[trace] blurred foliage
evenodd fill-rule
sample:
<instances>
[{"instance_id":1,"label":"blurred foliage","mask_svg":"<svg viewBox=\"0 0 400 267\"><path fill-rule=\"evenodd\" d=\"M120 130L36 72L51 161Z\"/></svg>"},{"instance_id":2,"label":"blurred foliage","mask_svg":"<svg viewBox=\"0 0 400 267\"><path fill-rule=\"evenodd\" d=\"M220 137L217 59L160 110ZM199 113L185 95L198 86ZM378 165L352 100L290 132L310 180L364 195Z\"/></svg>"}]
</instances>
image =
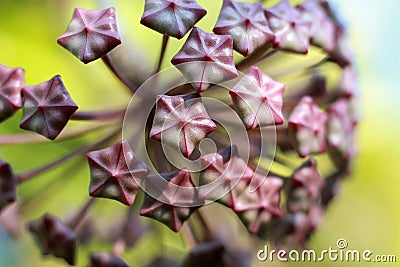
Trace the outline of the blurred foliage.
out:
<instances>
[{"instance_id":1,"label":"blurred foliage","mask_svg":"<svg viewBox=\"0 0 400 267\"><path fill-rule=\"evenodd\" d=\"M340 195L330 207L322 225L313 238L310 247L320 250L335 246L337 238L346 238L351 249L370 249L376 254L395 254L400 252L400 212L398 206L400 199L400 169L397 164L400 147L398 118L400 114L396 101L399 95L396 81L400 79L392 62L399 62L398 54L388 48L386 38L390 37L391 45L399 43L399 36L388 36L396 32L394 23L397 9L391 7L399 5L397 1L389 0L378 2L331 0L338 4L348 23L359 69L363 106L363 119L359 127L359 154L352 177L342 184ZM0 63L12 67L22 66L26 71L26 84L36 84L49 79L56 74L60 74L72 96L82 110L124 107L129 99L126 91L99 60L85 66L57 44L56 40L64 31L72 15L73 7L92 8L98 6L116 6L119 26L123 40L133 43L137 49L130 56L133 61L143 49L149 64L153 64L158 56L161 36L139 24L145 1L100 1L86 0L77 2L64 0L0 0ZM65 219L87 198L88 172L85 161L80 158L71 161L64 166L25 184L19 188L19 198L23 201L24 221L38 217L48 211ZM98 138L96 133L72 141L0 147L0 157L12 163L17 172L26 170L57 158L83 143ZM149 223L153 230L152 234L138 243L137 247L126 255L126 261L142 266L156 255L163 253L180 257L179 252L185 249L185 241L182 236L171 233L158 223ZM54 259L42 260L31 238L25 234L17 240L12 240L0 228L0 266L65 266ZM100 200L93 210L99 225L115 221L124 214L124 207L111 201ZM198 0L210 13L198 25L210 32L217 19L217 11L220 5L219 1ZM22 113L17 113L13 118L0 125L0 134L20 133L18 125ZM81 249L78 263L86 263L86 254L94 249L110 249L109 245L97 242ZM361 263L326 262L317 264L307 263L300 266L365 266ZM177 52L184 40L173 40L169 43L166 58L170 58ZM259 263L260 266L286 266L286 263ZM227 223L216 218L217 229ZM232 231L243 231L241 226L233 224ZM263 247L262 243L257 243L254 253ZM47 188L43 194L36 194L42 188ZM58 196L49 199L47 192ZM370 25L378 21L379 28ZM165 60L163 68L171 64ZM385 266L390 264L378 264L373 266ZM275 1L265 1L269 5ZM257 265L256 256L253 262ZM74 122L78 127L80 122Z\"/></svg>"}]
</instances>

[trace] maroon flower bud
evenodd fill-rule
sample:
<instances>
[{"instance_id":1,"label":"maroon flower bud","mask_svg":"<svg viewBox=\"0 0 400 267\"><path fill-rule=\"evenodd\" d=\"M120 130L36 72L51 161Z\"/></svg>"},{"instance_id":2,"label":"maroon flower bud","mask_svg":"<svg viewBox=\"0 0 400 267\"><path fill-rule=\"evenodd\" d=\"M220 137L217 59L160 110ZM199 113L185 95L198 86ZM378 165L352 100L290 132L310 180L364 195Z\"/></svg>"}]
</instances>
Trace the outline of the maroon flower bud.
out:
<instances>
[{"instance_id":1,"label":"maroon flower bud","mask_svg":"<svg viewBox=\"0 0 400 267\"><path fill-rule=\"evenodd\" d=\"M289 131L292 136L294 145L298 153L301 157L305 157L313 153L320 153L326 151L326 144L325 140L326 136L326 132L327 114L319 109L310 96L304 96L291 113L289 120Z\"/></svg>"},{"instance_id":2,"label":"maroon flower bud","mask_svg":"<svg viewBox=\"0 0 400 267\"><path fill-rule=\"evenodd\" d=\"M201 100L201 98L196 95L184 95L172 96L162 95L157 97L156 110L152 127L150 133L150 138L160 141L163 143L179 149L186 157L190 156L200 141L204 139L207 135L216 129L216 126L209 116Z\"/></svg>"},{"instance_id":3,"label":"maroon flower bud","mask_svg":"<svg viewBox=\"0 0 400 267\"><path fill-rule=\"evenodd\" d=\"M350 104L350 100L342 98L336 101L329 106L327 110L329 116L328 123L328 131L327 138L328 144L330 148L329 152L332 159L339 169L342 170L346 169L350 161L355 155L357 151L354 141L354 128L356 124L353 118Z\"/></svg>"},{"instance_id":4,"label":"maroon flower bud","mask_svg":"<svg viewBox=\"0 0 400 267\"><path fill-rule=\"evenodd\" d=\"M272 7L264 10L266 16L268 20L270 28L271 28L275 35L275 46L280 49L305 54L308 52L309 41L310 37L311 21L305 19L299 11L291 6L288 0L281 0L279 3Z\"/></svg>"},{"instance_id":5,"label":"maroon flower bud","mask_svg":"<svg viewBox=\"0 0 400 267\"><path fill-rule=\"evenodd\" d=\"M312 158L304 164L297 170L296 170L292 176L292 180L291 180L294 185L298 185L305 188L309 194L313 199L317 199L319 197L321 188L323 184L322 179L317 169L317 161L313 158Z\"/></svg>"},{"instance_id":6,"label":"maroon flower bud","mask_svg":"<svg viewBox=\"0 0 400 267\"><path fill-rule=\"evenodd\" d=\"M147 194L146 195L140 211L140 215L152 218L164 224L177 233L184 223L195 209L188 206L192 203L194 203L197 198L197 193L191 180L190 172L184 169L181 170L163 174L153 177L150 175L146 181L146 192L154 192L155 188L160 187L158 179L165 179L168 183L158 192L159 196L158 198L164 202L158 200ZM185 202L189 204L186 206L177 206Z\"/></svg>"},{"instance_id":7,"label":"maroon flower bud","mask_svg":"<svg viewBox=\"0 0 400 267\"><path fill-rule=\"evenodd\" d=\"M265 17L261 3L251 3L239 2L232 0L224 0L223 4L217 23L213 29L214 33L221 34L228 34L232 36L234 41L234 49L243 55L246 56L251 53L257 48L268 43L272 43L275 39L274 35L269 27L268 22Z\"/></svg>"},{"instance_id":8,"label":"maroon flower bud","mask_svg":"<svg viewBox=\"0 0 400 267\"><path fill-rule=\"evenodd\" d=\"M201 7L195 0L146 0L145 3L144 13L141 19L141 23L146 26L163 34L180 39L202 18L207 14L206 10Z\"/></svg>"},{"instance_id":9,"label":"maroon flower bud","mask_svg":"<svg viewBox=\"0 0 400 267\"><path fill-rule=\"evenodd\" d=\"M100 150L91 152L87 154L87 159L89 164L91 177L89 191L90 196L95 197L114 199L126 205L132 205L139 189L139 185L148 175L149 169L143 162L139 160L125 140L122 140L110 147Z\"/></svg>"},{"instance_id":10,"label":"maroon flower bud","mask_svg":"<svg viewBox=\"0 0 400 267\"><path fill-rule=\"evenodd\" d=\"M327 108L328 116L328 133L327 137L328 143L331 147L335 148L339 148L340 150L345 151L349 148L351 143L349 139L353 132L354 128L354 123L350 115L351 114L349 105L348 100L344 99L338 99Z\"/></svg>"},{"instance_id":11,"label":"maroon flower bud","mask_svg":"<svg viewBox=\"0 0 400 267\"><path fill-rule=\"evenodd\" d=\"M235 206L235 198L232 190L240 180L247 181L251 180L254 174L252 170L247 165L245 161L239 157L236 146L233 146L222 149L216 153L208 154L200 158L201 165L205 168L200 174L199 181L200 188L199 193L201 198L205 200L213 200L217 199L221 202L229 207L234 208ZM223 195L227 195L224 198L220 199Z\"/></svg>"},{"instance_id":12,"label":"maroon flower bud","mask_svg":"<svg viewBox=\"0 0 400 267\"><path fill-rule=\"evenodd\" d=\"M321 47L327 52L333 52L335 48L336 28L335 24L326 12L326 11L321 5L321 0L308 0L297 7L303 14L306 19L312 21L312 25L310 31L311 42L316 45Z\"/></svg>"},{"instance_id":13,"label":"maroon flower bud","mask_svg":"<svg viewBox=\"0 0 400 267\"><path fill-rule=\"evenodd\" d=\"M317 169L317 161L313 158L305 163L299 168L294 172L290 180L288 194L287 207L290 212L294 213L303 210L308 210L311 204L315 201L320 198L323 185L323 181Z\"/></svg>"},{"instance_id":14,"label":"maroon flower bud","mask_svg":"<svg viewBox=\"0 0 400 267\"><path fill-rule=\"evenodd\" d=\"M205 91L211 83L217 84L237 77L238 75L234 62L233 53L233 40L231 36L227 35L217 35L203 31L200 28L194 27L187 40L180 51L172 58L171 62L180 70L199 92ZM179 64L193 62L192 64L185 64L179 67Z\"/></svg>"},{"instance_id":15,"label":"maroon flower bud","mask_svg":"<svg viewBox=\"0 0 400 267\"><path fill-rule=\"evenodd\" d=\"M341 77L340 81L338 85L338 89L342 95L342 96L347 98L358 97L359 95L359 89L357 83L356 72L352 66L346 66L342 71Z\"/></svg>"},{"instance_id":16,"label":"maroon flower bud","mask_svg":"<svg viewBox=\"0 0 400 267\"><path fill-rule=\"evenodd\" d=\"M110 253L106 253L105 252L101 253L92 253L90 256L90 263L89 267L129 267L129 265L125 263L122 259L117 256Z\"/></svg>"},{"instance_id":17,"label":"maroon flower bud","mask_svg":"<svg viewBox=\"0 0 400 267\"><path fill-rule=\"evenodd\" d=\"M16 187L18 183L17 177L16 176L13 171L11 166L7 163L0 159L0 211L7 205L10 203L14 202L16 199Z\"/></svg>"},{"instance_id":18,"label":"maroon flower bud","mask_svg":"<svg viewBox=\"0 0 400 267\"><path fill-rule=\"evenodd\" d=\"M304 247L305 246L305 242L319 225L322 219L324 214L324 210L321 206L317 204L313 204L307 212L299 212L294 215L293 220L294 231L295 239L297 243Z\"/></svg>"},{"instance_id":19,"label":"maroon flower bud","mask_svg":"<svg viewBox=\"0 0 400 267\"><path fill-rule=\"evenodd\" d=\"M205 243L199 245L192 249L183 261L180 266L183 267L200 267L207 266L212 267L225 266L222 263L223 255L224 257L226 251L225 247L222 243L218 241L213 242Z\"/></svg>"},{"instance_id":20,"label":"maroon flower bud","mask_svg":"<svg viewBox=\"0 0 400 267\"><path fill-rule=\"evenodd\" d=\"M73 230L57 218L49 214L45 214L44 216L36 220L29 223L28 228L32 234L43 255L52 255L55 257L64 259L68 264L73 265L75 264L76 245L76 239Z\"/></svg>"},{"instance_id":21,"label":"maroon flower bud","mask_svg":"<svg viewBox=\"0 0 400 267\"><path fill-rule=\"evenodd\" d=\"M278 125L283 123L282 104L282 97L285 89L285 85L275 81L263 73L261 71L258 67L252 66L246 76L241 79L233 88L230 92L236 110L239 116L248 130L253 129L258 126L263 126Z\"/></svg>"},{"instance_id":22,"label":"maroon flower bud","mask_svg":"<svg viewBox=\"0 0 400 267\"><path fill-rule=\"evenodd\" d=\"M118 32L114 8L109 8L102 10L87 10L79 8L76 8L71 21L65 33L57 40L58 44L62 46L68 50L80 60L86 64L103 56L121 43L120 37Z\"/></svg>"},{"instance_id":23,"label":"maroon flower bud","mask_svg":"<svg viewBox=\"0 0 400 267\"><path fill-rule=\"evenodd\" d=\"M21 90L24 85L24 70L21 68L9 68L0 64L0 122L4 121L10 117L20 108L22 104L21 95Z\"/></svg>"},{"instance_id":24,"label":"maroon flower bud","mask_svg":"<svg viewBox=\"0 0 400 267\"><path fill-rule=\"evenodd\" d=\"M249 191L249 187L244 188L237 199L235 207L236 211L243 222L251 233L259 233L262 228L270 223L275 218L281 216L282 213L280 209L280 193L284 183L282 179L275 177L266 177L262 184L258 187L256 191L252 192ZM256 177L256 179L260 179L261 177Z\"/></svg>"},{"instance_id":25,"label":"maroon flower bud","mask_svg":"<svg viewBox=\"0 0 400 267\"><path fill-rule=\"evenodd\" d=\"M24 114L20 126L23 129L36 132L52 140L54 140L60 133L68 122L70 118L78 108L78 107L70 96L63 83L60 76L56 75L51 80L32 86L26 86L22 89L23 105Z\"/></svg>"},{"instance_id":26,"label":"maroon flower bud","mask_svg":"<svg viewBox=\"0 0 400 267\"><path fill-rule=\"evenodd\" d=\"M337 28L335 50L330 53L330 60L337 63L337 64L343 68L347 67L349 65L353 62L353 52L351 49L347 39L343 28L339 28L338 30Z\"/></svg>"}]
</instances>

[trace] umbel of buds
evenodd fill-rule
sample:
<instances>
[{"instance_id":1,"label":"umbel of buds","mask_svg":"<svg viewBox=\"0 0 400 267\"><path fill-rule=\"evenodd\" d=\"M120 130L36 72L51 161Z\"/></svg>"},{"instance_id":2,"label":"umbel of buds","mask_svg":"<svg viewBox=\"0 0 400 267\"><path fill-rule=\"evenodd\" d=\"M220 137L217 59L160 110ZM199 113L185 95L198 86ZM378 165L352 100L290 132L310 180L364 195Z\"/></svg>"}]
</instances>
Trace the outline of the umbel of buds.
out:
<instances>
[{"instance_id":1,"label":"umbel of buds","mask_svg":"<svg viewBox=\"0 0 400 267\"><path fill-rule=\"evenodd\" d=\"M98 267L154 266L161 267L177 267L210 266L241 267L250 266L251 245L238 247L226 237L234 237L230 225L233 219L244 225L239 235L248 234L280 247L306 247L329 205L339 192L341 181L351 173L353 160L356 154L356 130L359 118L357 77L351 50L347 42L346 29L327 0L306 0L296 6L285 0L272 5L267 1L249 2L223 0L213 33L199 27L198 22L207 18L207 11L194 0L143 0L143 14L136 27L160 33L161 52L155 68L145 71L150 75L136 80L132 73L146 65L137 60L127 67L125 56L134 50L118 31L118 7L90 10L76 8L66 31L56 42L79 59L73 64L84 64L100 59L132 97L130 105L115 109L80 111L59 74L35 85L25 84L25 69L0 65L0 121L18 128L14 115L20 110L22 118L18 127L29 132L0 136L0 146L55 141L67 149L71 146L66 140L84 137L74 142L80 146L57 158L52 158L53 153L42 154L38 151L29 151L24 158L45 157L48 163L27 170L7 160L7 155L0 154L0 214L0 224L13 225L31 202L35 204L34 213L44 214L38 219L27 222L27 227L42 255L51 256L70 265ZM74 188L74 199L88 198L81 208L73 212L65 205L52 215L41 207L39 200L48 202L70 192L61 190L72 175L86 180L87 189ZM166 231L183 241L185 249L180 249L176 258L161 252L153 256L154 248ZM20 186L44 174L55 177L43 186L33 186L26 190L17 190ZM86 164L87 176L76 170L66 171L70 159ZM169 37L175 38L175 55L165 60ZM98 202L113 205L112 214L102 212L103 206L92 209ZM128 253L138 248L135 255L149 251L144 260L131 258ZM213 201L235 214L235 218L218 211ZM65 171L59 178L51 171L57 168ZM76 257L80 246L90 253ZM122 27L134 32L136 28L128 24ZM126 209L125 217L116 209ZM140 41L139 32L134 36ZM340 77L338 82L331 77ZM89 244L98 244L95 249ZM72 126L74 120L81 121Z\"/></svg>"}]
</instances>

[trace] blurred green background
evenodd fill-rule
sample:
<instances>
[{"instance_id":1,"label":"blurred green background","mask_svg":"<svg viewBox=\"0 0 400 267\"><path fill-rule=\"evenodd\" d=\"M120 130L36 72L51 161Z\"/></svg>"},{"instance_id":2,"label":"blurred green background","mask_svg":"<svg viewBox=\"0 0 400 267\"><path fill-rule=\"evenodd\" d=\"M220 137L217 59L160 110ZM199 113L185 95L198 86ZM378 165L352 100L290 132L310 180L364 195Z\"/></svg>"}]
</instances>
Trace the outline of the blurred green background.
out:
<instances>
[{"instance_id":1,"label":"blurred green background","mask_svg":"<svg viewBox=\"0 0 400 267\"><path fill-rule=\"evenodd\" d=\"M362 110L363 117L358 129L359 155L356 160L353 176L342 184L340 195L330 207L320 228L314 236L310 247L319 250L337 246L335 241L342 237L347 240L350 249L370 250L377 254L395 254L400 262L400 193L400 169L399 165L400 145L400 110L398 106L400 78L398 64L400 57L397 48L400 41L400 28L396 22L400 5L397 0L368 1L358 0L331 0L347 23L351 42L354 48L359 75L359 85L362 91ZM94 1L34 0L0 0L0 64L13 67L22 66L26 71L26 84L36 84L49 79L56 74L61 74L68 90L82 110L120 107L128 103L128 95L100 61L84 65L56 44L56 39L64 32L75 6L86 8L96 7ZM79 159L69 163L61 170L54 171L20 187L18 192L25 198L33 197L31 204L27 203L23 208L26 213L24 220L40 217L45 210L59 215L71 214L87 196L88 172L85 164L76 169ZM138 47L130 53L133 58L143 56L140 51L148 53L143 64L152 64L157 56L161 37L138 23L143 10L143 0L137 1L98 1L105 6L116 6L122 38ZM12 163L17 171L29 169L67 152L85 142L86 136L76 140L59 143L0 147L0 157ZM52 260L42 260L30 237L25 235L13 241L0 228L0 266L63 266ZM45 196L35 196L31 194L61 175L64 183L54 185L53 191L64 190L58 197L44 203ZM220 5L219 1L198 0L209 12L206 22L199 25L209 31L215 22ZM103 202L102 208L97 211L104 215L99 219L106 222L112 209L117 218L123 211L121 206L113 203ZM14 118L0 125L0 135L20 132L17 126L21 115L19 112ZM291 264L298 266L364 266L365 263L324 262L316 264ZM149 257L138 252L130 255L133 263L140 256L139 262L146 262ZM172 55L182 42L171 40L167 55ZM397 266L398 263L368 263L372 266ZM287 266L279 263L260 263L259 266ZM176 243L177 237L167 234L171 244ZM32 152L47 156L31 158ZM86 252L80 252L84 258Z\"/></svg>"}]
</instances>

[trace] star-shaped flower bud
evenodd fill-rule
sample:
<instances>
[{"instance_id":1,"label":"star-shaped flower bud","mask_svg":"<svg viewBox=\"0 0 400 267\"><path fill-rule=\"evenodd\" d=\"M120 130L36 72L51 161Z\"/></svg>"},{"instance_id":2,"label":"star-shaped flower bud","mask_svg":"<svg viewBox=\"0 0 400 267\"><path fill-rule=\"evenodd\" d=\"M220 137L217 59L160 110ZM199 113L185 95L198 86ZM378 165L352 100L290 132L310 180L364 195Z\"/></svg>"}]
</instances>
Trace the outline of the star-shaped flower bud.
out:
<instances>
[{"instance_id":1,"label":"star-shaped flower bud","mask_svg":"<svg viewBox=\"0 0 400 267\"><path fill-rule=\"evenodd\" d=\"M309 41L310 39L311 21L305 19L299 11L291 6L288 0L281 0L279 3L272 7L264 10L266 16L268 20L270 28L271 28L275 35L275 46L280 49L305 54L308 52Z\"/></svg>"},{"instance_id":2,"label":"star-shaped flower bud","mask_svg":"<svg viewBox=\"0 0 400 267\"><path fill-rule=\"evenodd\" d=\"M92 253L90 256L90 263L89 267L129 267L129 265L125 263L122 259L117 256L110 253L106 253L105 252L101 253Z\"/></svg>"},{"instance_id":3,"label":"star-shaped flower bud","mask_svg":"<svg viewBox=\"0 0 400 267\"><path fill-rule=\"evenodd\" d=\"M241 79L229 92L232 98L236 111L248 130L253 129L258 126L263 126L278 125L283 123L282 104L282 97L285 89L285 85L275 81L263 73L261 71L257 66L252 66L246 76Z\"/></svg>"},{"instance_id":4,"label":"star-shaped flower bud","mask_svg":"<svg viewBox=\"0 0 400 267\"><path fill-rule=\"evenodd\" d=\"M86 64L103 56L121 43L120 37L118 32L115 14L115 9L111 7L103 10L87 10L80 8L76 8L71 21L65 33L57 40L58 44L62 46L68 50L80 60Z\"/></svg>"},{"instance_id":5,"label":"star-shaped flower bud","mask_svg":"<svg viewBox=\"0 0 400 267\"><path fill-rule=\"evenodd\" d=\"M343 97L350 98L359 96L359 89L357 83L357 77L356 72L352 66L348 66L344 68L342 72L340 81L338 85L338 89Z\"/></svg>"},{"instance_id":6,"label":"star-shaped flower bud","mask_svg":"<svg viewBox=\"0 0 400 267\"><path fill-rule=\"evenodd\" d=\"M10 203L14 202L16 199L16 189L18 181L18 180L12 169L12 167L6 162L0 159L0 211L7 205Z\"/></svg>"},{"instance_id":7,"label":"star-shaped flower bud","mask_svg":"<svg viewBox=\"0 0 400 267\"><path fill-rule=\"evenodd\" d=\"M180 149L184 156L189 157L192 153L199 142L205 138L210 133L216 129L216 126L207 113L207 112L198 94L191 94L189 95L181 95L173 96L161 95L157 97L156 110L152 127L150 133L150 138L160 141L164 144Z\"/></svg>"},{"instance_id":8,"label":"star-shaped flower bud","mask_svg":"<svg viewBox=\"0 0 400 267\"><path fill-rule=\"evenodd\" d=\"M354 131L356 123L353 118L349 99L340 98L330 105L327 109L328 115L328 131L327 138L328 144L330 148L329 153L331 158L336 165L340 170L346 170L350 163L350 161L357 153L357 151L354 140L355 138L355 131Z\"/></svg>"},{"instance_id":9,"label":"star-shaped flower bud","mask_svg":"<svg viewBox=\"0 0 400 267\"><path fill-rule=\"evenodd\" d=\"M292 221L294 229L295 240L299 245L304 247L307 240L317 227L318 227L322 220L324 214L324 210L321 206L317 204L312 204L307 212L299 212L294 215Z\"/></svg>"},{"instance_id":10,"label":"star-shaped flower bud","mask_svg":"<svg viewBox=\"0 0 400 267\"><path fill-rule=\"evenodd\" d=\"M304 164L298 169L293 173L291 181L296 187L297 185L305 188L310 196L314 199L316 199L319 197L321 189L323 185L323 181L317 169L317 161L313 158L312 158Z\"/></svg>"},{"instance_id":11,"label":"star-shaped flower bud","mask_svg":"<svg viewBox=\"0 0 400 267\"><path fill-rule=\"evenodd\" d=\"M24 114L20 126L23 129L36 132L52 140L54 140L60 133L78 108L76 104L71 98L62 81L61 76L57 75L50 80L33 86L26 86L22 89L23 105Z\"/></svg>"},{"instance_id":12,"label":"star-shaped flower bud","mask_svg":"<svg viewBox=\"0 0 400 267\"><path fill-rule=\"evenodd\" d=\"M335 50L330 53L330 60L336 63L343 68L344 68L351 64L353 60L353 52L351 49L347 39L345 35L344 29L340 28L336 31L336 41Z\"/></svg>"},{"instance_id":13,"label":"star-shaped flower bud","mask_svg":"<svg viewBox=\"0 0 400 267\"><path fill-rule=\"evenodd\" d=\"M344 152L348 149L351 143L349 139L352 134L354 130L355 125L351 117L351 113L349 104L348 100L341 98L336 101L330 105L327 109L328 117L328 133L327 137L328 143L331 147L339 149Z\"/></svg>"},{"instance_id":14,"label":"star-shaped flower bud","mask_svg":"<svg viewBox=\"0 0 400 267\"><path fill-rule=\"evenodd\" d=\"M249 181L253 178L254 173L247 165L245 161L238 156L237 148L236 146L232 146L221 149L216 153L208 154L200 158L200 163L204 169L200 172L199 183L200 186L199 191L200 198L212 201L216 200L231 208L235 208L235 197L232 190L240 180Z\"/></svg>"},{"instance_id":15,"label":"star-shaped flower bud","mask_svg":"<svg viewBox=\"0 0 400 267\"><path fill-rule=\"evenodd\" d=\"M199 92L205 91L212 84L217 84L237 77L238 75L234 62L233 53L233 40L231 36L227 35L218 35L206 32L196 27L194 27L187 40L180 51L173 57L171 61L185 76ZM192 63L190 64L178 65L184 63Z\"/></svg>"},{"instance_id":16,"label":"star-shaped flower bud","mask_svg":"<svg viewBox=\"0 0 400 267\"><path fill-rule=\"evenodd\" d=\"M57 218L49 214L45 214L44 216L36 220L29 223L28 228L32 234L43 255L52 255L58 258L64 259L68 264L75 265L76 245L77 247L75 235L72 229Z\"/></svg>"},{"instance_id":17,"label":"star-shaped flower bud","mask_svg":"<svg viewBox=\"0 0 400 267\"><path fill-rule=\"evenodd\" d=\"M270 176L266 178L262 177L264 180L255 192L250 192L248 188L246 188L240 192L237 198L235 208L240 218L251 233L259 233L260 230L270 223L273 218L276 218L282 215L282 211L280 209L280 193L284 184L283 180L277 177ZM256 177L256 179L260 179L260 177Z\"/></svg>"},{"instance_id":18,"label":"star-shaped flower bud","mask_svg":"<svg viewBox=\"0 0 400 267\"><path fill-rule=\"evenodd\" d=\"M326 141L325 143L326 132L327 114L319 109L319 108L314 102L312 98L308 96L304 96L292 111L289 120L289 130L293 140L293 143L298 153L301 157L305 157L313 153L320 153L326 151Z\"/></svg>"},{"instance_id":19,"label":"star-shaped flower bud","mask_svg":"<svg viewBox=\"0 0 400 267\"><path fill-rule=\"evenodd\" d=\"M189 206L197 201L197 192L193 183L191 180L190 172L185 169L181 170L154 176L149 176L146 182L146 192L150 192L155 195L157 195L157 199L147 194L146 195L142 207L140 211L140 215L152 218L164 224L177 233L185 221L189 218L191 214L196 208ZM162 186L158 179L164 179L167 183ZM161 189L158 187L164 187Z\"/></svg>"},{"instance_id":20,"label":"star-shaped flower bud","mask_svg":"<svg viewBox=\"0 0 400 267\"><path fill-rule=\"evenodd\" d=\"M91 152L87 154L87 159L89 164L91 177L89 191L90 196L95 197L114 199L126 205L132 205L140 186L139 185L148 175L149 169L143 162L139 160L125 140L122 140L107 148L100 150Z\"/></svg>"},{"instance_id":21,"label":"star-shaped flower bud","mask_svg":"<svg viewBox=\"0 0 400 267\"><path fill-rule=\"evenodd\" d=\"M223 4L217 23L213 29L214 33L221 34L228 34L232 36L234 41L234 49L243 55L246 56L251 53L257 48L268 43L272 43L275 39L274 35L269 27L268 22L265 17L261 3L251 3L239 2L232 0L224 0Z\"/></svg>"},{"instance_id":22,"label":"star-shaped flower bud","mask_svg":"<svg viewBox=\"0 0 400 267\"><path fill-rule=\"evenodd\" d=\"M9 68L0 64L0 122L4 121L13 115L22 106L21 93L22 88L24 85L24 70L21 68Z\"/></svg>"},{"instance_id":23,"label":"star-shaped flower bud","mask_svg":"<svg viewBox=\"0 0 400 267\"><path fill-rule=\"evenodd\" d=\"M207 14L206 10L199 5L195 0L146 0L145 2L144 13L141 19L142 24L160 33L180 39L202 18Z\"/></svg>"},{"instance_id":24,"label":"star-shaped flower bud","mask_svg":"<svg viewBox=\"0 0 400 267\"><path fill-rule=\"evenodd\" d=\"M287 204L288 210L293 213L300 211L304 211L308 210L310 206L315 200L319 199L323 185L323 181L317 169L317 161L313 158L305 163L293 173L289 183L289 188Z\"/></svg>"},{"instance_id":25,"label":"star-shaped flower bud","mask_svg":"<svg viewBox=\"0 0 400 267\"><path fill-rule=\"evenodd\" d=\"M303 13L304 17L313 22L310 30L311 42L316 45L321 47L327 52L333 52L335 48L336 28L335 24L326 12L326 11L321 5L321 0L308 0L297 7Z\"/></svg>"}]
</instances>

